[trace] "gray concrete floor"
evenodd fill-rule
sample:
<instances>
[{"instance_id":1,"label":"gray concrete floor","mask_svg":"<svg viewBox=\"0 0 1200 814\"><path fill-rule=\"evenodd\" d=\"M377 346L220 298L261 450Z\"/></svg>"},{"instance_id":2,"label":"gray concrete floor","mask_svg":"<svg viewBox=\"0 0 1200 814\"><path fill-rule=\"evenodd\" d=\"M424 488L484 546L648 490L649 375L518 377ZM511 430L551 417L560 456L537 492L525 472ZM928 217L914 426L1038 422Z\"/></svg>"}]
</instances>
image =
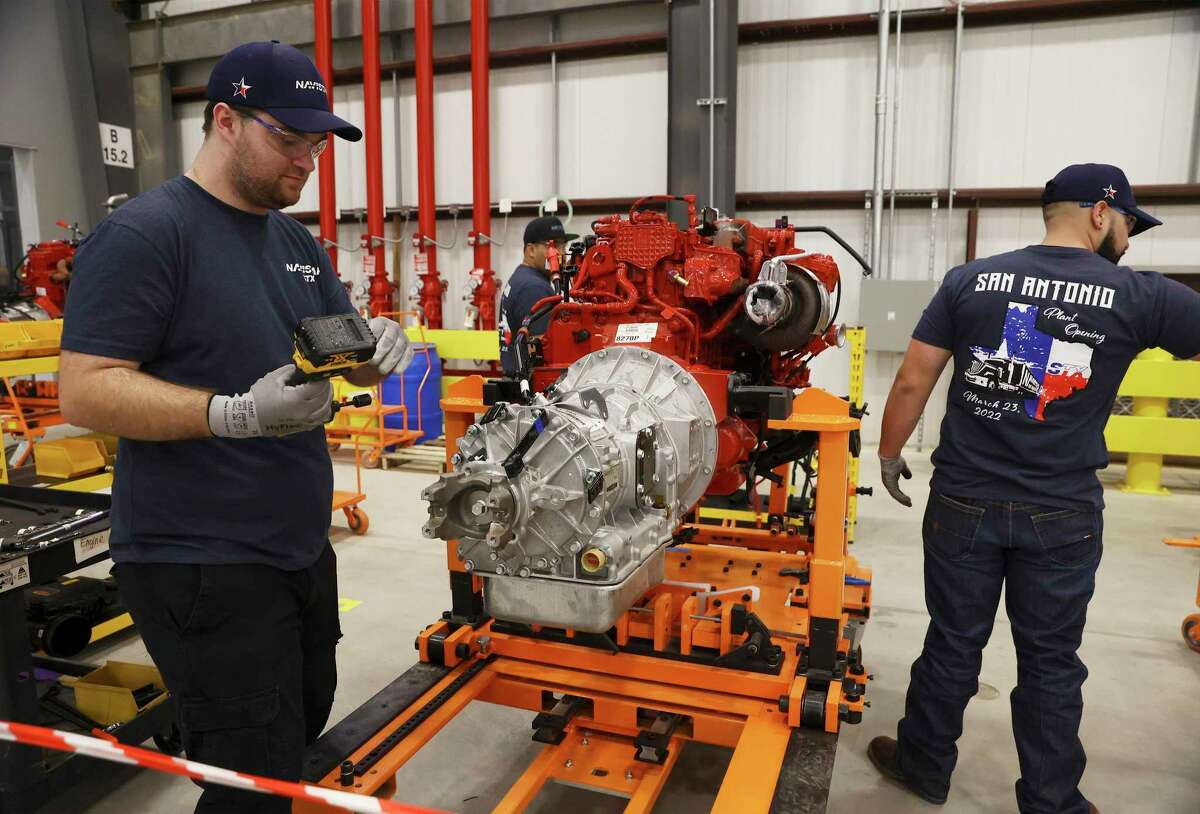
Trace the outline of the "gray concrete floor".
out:
<instances>
[{"instance_id":1,"label":"gray concrete floor","mask_svg":"<svg viewBox=\"0 0 1200 814\"><path fill-rule=\"evenodd\" d=\"M1107 504L1104 556L1081 654L1089 669L1082 737L1090 758L1082 789L1103 812L1200 813L1200 657L1182 645L1178 625L1194 604L1200 553L1162 546L1161 538L1200 533L1200 474L1193 470L1169 470L1167 483L1176 493L1168 498L1123 494L1116 487L1124 473L1116 466L1104 474ZM350 535L340 515L333 523L342 597L361 603L342 614L344 637L339 650L340 681L332 721L341 719L414 662L413 634L447 607L443 548L418 536L425 509L418 493L432 475L368 470L365 474L371 529L365 538ZM876 678L868 695L872 705L861 725L843 729L828 806L830 814L935 810L881 779L865 758L865 746L874 735L892 733L902 711L909 666L918 653L925 630L920 525L930 469L927 456L911 454L914 479L907 485L918 509L904 509L882 494L863 501L855 554L874 569L874 610L864 644L865 660ZM469 814L488 811L541 748L530 742L529 713L474 703L407 765L400 775L398 800ZM980 693L968 708L957 773L945 812L1013 812L1017 767L1007 697L1015 682L1014 647L1002 609L984 659ZM103 779L80 786L44 810L53 814L189 813L198 792L187 780L113 766ZM686 749L655 811L667 814L708 810L729 759L726 750L693 745ZM619 812L621 801L565 787L546 789L532 808L538 812ZM147 659L140 642L133 637L88 655L90 659ZM336 464L339 486L353 485L353 465ZM866 450L865 484L877 481L873 450Z\"/></svg>"}]
</instances>

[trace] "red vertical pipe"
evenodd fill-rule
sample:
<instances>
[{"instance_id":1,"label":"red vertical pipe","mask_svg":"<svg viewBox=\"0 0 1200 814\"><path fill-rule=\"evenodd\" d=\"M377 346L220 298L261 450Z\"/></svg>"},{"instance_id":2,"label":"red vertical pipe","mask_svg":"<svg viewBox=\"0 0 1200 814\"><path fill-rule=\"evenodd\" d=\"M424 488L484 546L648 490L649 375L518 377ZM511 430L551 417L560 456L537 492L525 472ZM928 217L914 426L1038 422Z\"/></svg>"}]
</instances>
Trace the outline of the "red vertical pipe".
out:
<instances>
[{"instance_id":1,"label":"red vertical pipe","mask_svg":"<svg viewBox=\"0 0 1200 814\"><path fill-rule=\"evenodd\" d=\"M496 327L496 305L497 285L492 267L490 239L480 235L491 236L490 199L489 38L488 0L472 0L471 29L472 122L473 130L473 179L474 268L480 275L480 282L474 292L474 304L477 310L476 329L493 331Z\"/></svg>"},{"instance_id":2,"label":"red vertical pipe","mask_svg":"<svg viewBox=\"0 0 1200 814\"><path fill-rule=\"evenodd\" d=\"M386 256L382 242L374 240L372 236L384 236L384 224L381 112L381 84L379 48L379 0L362 0L361 6L363 49L363 81L366 160L367 222L368 233L363 239L374 262L369 292L369 307L372 315L394 311L393 286L386 272Z\"/></svg>"},{"instance_id":3,"label":"red vertical pipe","mask_svg":"<svg viewBox=\"0 0 1200 814\"><path fill-rule=\"evenodd\" d=\"M334 271L338 273L338 252L336 248L328 245L326 241L337 242L336 183L334 149L331 143L319 158L319 192L320 238L322 246L327 248ZM314 0L315 42L316 63L325 84L331 111L333 106L333 92L331 0Z\"/></svg>"},{"instance_id":4,"label":"red vertical pipe","mask_svg":"<svg viewBox=\"0 0 1200 814\"><path fill-rule=\"evenodd\" d=\"M415 0L415 68L419 222L417 239L425 261L419 300L427 326L434 329L442 328L442 294L444 287L438 275L436 263L436 247L425 242L424 238L436 239L434 138L433 104L434 100L432 39L432 0Z\"/></svg>"}]
</instances>

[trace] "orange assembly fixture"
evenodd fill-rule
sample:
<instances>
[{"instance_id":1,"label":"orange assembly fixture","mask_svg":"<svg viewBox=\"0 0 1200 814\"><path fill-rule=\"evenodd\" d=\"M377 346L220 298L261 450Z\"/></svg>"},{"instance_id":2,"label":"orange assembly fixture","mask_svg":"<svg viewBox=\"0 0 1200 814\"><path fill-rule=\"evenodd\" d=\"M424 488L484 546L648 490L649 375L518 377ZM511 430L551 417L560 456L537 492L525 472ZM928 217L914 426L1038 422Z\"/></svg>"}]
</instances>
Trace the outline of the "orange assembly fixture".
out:
<instances>
[{"instance_id":1,"label":"orange assembly fixture","mask_svg":"<svg viewBox=\"0 0 1200 814\"><path fill-rule=\"evenodd\" d=\"M808 361L837 342L838 268L829 257L799 251L786 218L767 228L697 210L688 195L689 227L679 228L643 200L627 216L595 220L594 233L562 254L568 294L539 304L551 317L545 336L533 338L517 379L463 378L444 398L447 472L424 492L431 508L424 534L445 539L451 608L416 636L419 664L315 743L306 762L306 779L324 786L387 796L399 768L472 700L529 710L534 738L546 748L493 810L523 812L548 781L563 782L625 797L627 812L651 811L685 742L698 741L734 750L712 811L731 812L797 811L825 795L840 726L861 721L869 679L860 646L871 603L872 574L849 552L846 522L862 407L809 385Z\"/></svg>"}]
</instances>

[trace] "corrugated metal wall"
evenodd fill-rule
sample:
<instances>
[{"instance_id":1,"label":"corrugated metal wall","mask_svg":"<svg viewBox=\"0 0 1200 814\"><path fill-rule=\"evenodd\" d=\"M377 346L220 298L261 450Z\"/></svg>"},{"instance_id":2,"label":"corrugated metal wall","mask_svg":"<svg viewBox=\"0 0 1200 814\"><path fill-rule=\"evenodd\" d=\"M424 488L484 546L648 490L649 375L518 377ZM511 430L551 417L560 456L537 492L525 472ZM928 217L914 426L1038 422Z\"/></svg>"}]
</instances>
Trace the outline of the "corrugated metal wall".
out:
<instances>
[{"instance_id":1,"label":"corrugated metal wall","mask_svg":"<svg viewBox=\"0 0 1200 814\"><path fill-rule=\"evenodd\" d=\"M1134 184L1189 182L1200 75L1200 11L1176 11L1074 22L967 29L963 50L957 186L962 187L1038 187L1065 164L1087 160L1123 165ZM738 189L742 191L847 190L871 187L876 40L872 36L741 47L739 51ZM570 197L630 196L664 191L666 179L666 57L660 54L567 63L559 67L560 194ZM492 71L492 197L531 201L551 195L550 71L536 67ZM898 186L904 190L946 186L953 31L904 34ZM437 178L439 204L470 201L469 76L460 74L436 78ZM1195 264L1200 248L1200 207L1150 207L1167 225L1137 239L1126 260L1137 266ZM413 83L399 82L402 167L401 194L396 190L391 83L385 76L383 89L384 197L389 206L416 202L416 170ZM947 221L944 208L937 213L935 263L929 264L930 212L926 209L899 210L893 275L901 279L943 275ZM984 256L1041 240L1040 214L1035 208L984 209L979 221L978 254ZM743 22L873 11L879 6L870 0L740 0ZM463 324L462 282L472 263L462 220L457 249L439 252L439 269L450 284L445 303L447 326ZM362 145L337 142L338 201L344 212L365 204ZM856 246L864 245L865 212L860 209L787 213L793 223L830 225ZM851 258L822 236L806 236L801 245L831 252L842 265L846 287L842 313L849 323L857 319L860 276ZM871 441L898 358L878 353L869 362L867 393L875 412L865 435ZM185 104L176 108L183 159L189 163L200 143L201 104ZM846 354L829 352L817 360L815 380L835 393L846 392ZM519 259L525 217L510 219L506 246L493 249L496 271L505 279ZM335 90L337 113L353 121L362 121L361 87L342 87ZM951 225L954 257L961 258L966 238L966 213L959 207ZM934 441L942 407L935 396L927 418L926 443ZM361 255L341 254L342 276L358 279ZM315 177L295 209L310 211L318 207ZM339 243L356 246L360 227L341 226ZM412 249L404 245L402 268L410 281ZM451 223L439 221L439 240L451 239ZM745 212L750 217L771 221L782 212ZM575 230L586 229L587 217L576 219ZM502 218L493 229L502 240Z\"/></svg>"}]
</instances>

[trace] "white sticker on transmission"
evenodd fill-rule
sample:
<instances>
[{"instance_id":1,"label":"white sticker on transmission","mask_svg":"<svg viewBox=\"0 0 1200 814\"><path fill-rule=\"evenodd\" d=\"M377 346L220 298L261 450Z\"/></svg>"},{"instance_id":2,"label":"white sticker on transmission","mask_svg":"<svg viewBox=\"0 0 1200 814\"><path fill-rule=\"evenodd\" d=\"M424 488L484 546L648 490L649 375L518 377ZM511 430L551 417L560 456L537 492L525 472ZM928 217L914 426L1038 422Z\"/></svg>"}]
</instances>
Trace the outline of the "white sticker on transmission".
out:
<instances>
[{"instance_id":1,"label":"white sticker on transmission","mask_svg":"<svg viewBox=\"0 0 1200 814\"><path fill-rule=\"evenodd\" d=\"M618 325L614 343L646 343L652 341L656 335L659 323L627 323Z\"/></svg>"}]
</instances>

